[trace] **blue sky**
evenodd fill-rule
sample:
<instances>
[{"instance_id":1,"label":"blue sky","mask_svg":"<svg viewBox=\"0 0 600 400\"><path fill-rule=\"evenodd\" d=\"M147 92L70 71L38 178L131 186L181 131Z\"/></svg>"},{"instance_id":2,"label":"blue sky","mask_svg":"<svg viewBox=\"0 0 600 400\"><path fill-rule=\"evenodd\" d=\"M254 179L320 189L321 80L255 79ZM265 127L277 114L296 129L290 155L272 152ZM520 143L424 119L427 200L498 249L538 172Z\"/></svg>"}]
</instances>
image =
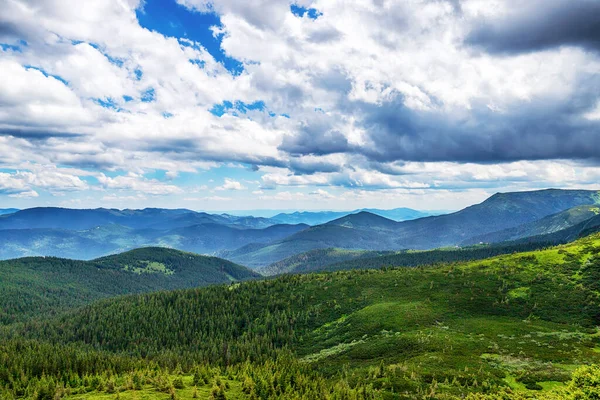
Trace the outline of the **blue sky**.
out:
<instances>
[{"instance_id":1,"label":"blue sky","mask_svg":"<svg viewBox=\"0 0 600 400\"><path fill-rule=\"evenodd\" d=\"M217 62L222 63L230 73L237 75L243 71L243 64L239 61L228 56L221 47L221 35L215 36L211 27L222 27L219 15L214 12L193 12L174 1L154 0L145 0L143 6L136 9L136 16L140 26L159 33L165 36L178 39L185 38L200 43L214 58Z\"/></svg>"},{"instance_id":2,"label":"blue sky","mask_svg":"<svg viewBox=\"0 0 600 400\"><path fill-rule=\"evenodd\" d=\"M555 187L597 189L600 178L600 53L597 24L600 8L598 1L584 0L573 10L567 0L519 2L515 0L416 1L264 0L259 3L228 0L92 0L84 2L40 0L33 9L25 0L0 1L5 11L0 18L0 75L10 77L0 83L0 208L39 206L142 208L147 207L180 207L209 210L272 209L353 209L363 207L437 209L456 209L481 201L495 192Z\"/></svg>"}]
</instances>

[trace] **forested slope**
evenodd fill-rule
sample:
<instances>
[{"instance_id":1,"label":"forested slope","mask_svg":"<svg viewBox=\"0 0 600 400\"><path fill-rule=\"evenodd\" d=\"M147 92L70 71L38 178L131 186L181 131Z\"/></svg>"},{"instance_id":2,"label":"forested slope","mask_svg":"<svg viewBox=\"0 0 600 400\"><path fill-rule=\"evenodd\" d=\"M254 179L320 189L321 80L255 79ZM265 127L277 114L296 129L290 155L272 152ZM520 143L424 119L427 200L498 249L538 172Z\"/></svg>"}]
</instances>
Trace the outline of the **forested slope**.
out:
<instances>
[{"instance_id":1,"label":"forested slope","mask_svg":"<svg viewBox=\"0 0 600 400\"><path fill-rule=\"evenodd\" d=\"M510 254L484 260L422 268L395 268L345 271L325 274L287 275L275 279L180 291L137 295L101 301L58 318L32 321L3 329L0 350L4 363L0 373L5 393L33 393L52 376L55 392L66 386L84 398L99 398L106 395L109 382L124 396L163 396L162 390L185 399L193 396L194 376L207 376L213 392L231 398L331 398L452 399L474 394L512 392L504 398L518 398L515 391L538 398L571 398L572 392L558 392L577 366L600 362L598 326L600 319L600 235L595 235L564 246L531 252ZM54 346L61 356L49 356L46 342ZM205 379L195 385L204 393Z\"/></svg>"},{"instance_id":2,"label":"forested slope","mask_svg":"<svg viewBox=\"0 0 600 400\"><path fill-rule=\"evenodd\" d=\"M283 273L303 273L357 269L366 269L399 266L407 267L428 266L446 263L463 262L493 257L498 255L535 250L550 247L557 244L552 242L537 241L521 243L501 243L494 245L483 245L460 248L448 248L419 251L408 250L395 252L359 251L336 249L317 250L301 254L271 265L258 271L268 274L273 275Z\"/></svg>"},{"instance_id":3,"label":"forested slope","mask_svg":"<svg viewBox=\"0 0 600 400\"><path fill-rule=\"evenodd\" d=\"M320 270L329 265L350 260L361 260L373 258L398 253L393 251L378 251L356 250L351 250L335 248L329 248L325 249L317 249L298 254L292 256L258 269L257 271L264 275L269 276L287 273L293 273L312 272ZM360 261L356 265L362 265Z\"/></svg>"},{"instance_id":4,"label":"forested slope","mask_svg":"<svg viewBox=\"0 0 600 400\"><path fill-rule=\"evenodd\" d=\"M0 262L0 324L23 320L35 316L46 316L89 303L97 299L127 294L195 287L255 278L259 275L243 267L215 257L207 257L165 248L144 248L91 261L83 261L46 257L35 257L10 260Z\"/></svg>"}]
</instances>

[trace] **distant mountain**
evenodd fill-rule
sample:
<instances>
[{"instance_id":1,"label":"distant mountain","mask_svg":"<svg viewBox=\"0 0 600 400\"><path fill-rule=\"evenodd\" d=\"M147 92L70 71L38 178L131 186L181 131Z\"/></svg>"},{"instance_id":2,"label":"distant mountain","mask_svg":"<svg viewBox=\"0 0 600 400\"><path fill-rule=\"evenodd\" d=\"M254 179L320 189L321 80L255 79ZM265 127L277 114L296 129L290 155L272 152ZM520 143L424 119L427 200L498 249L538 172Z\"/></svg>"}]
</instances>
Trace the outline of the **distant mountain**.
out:
<instances>
[{"instance_id":1,"label":"distant mountain","mask_svg":"<svg viewBox=\"0 0 600 400\"><path fill-rule=\"evenodd\" d=\"M5 209L0 209L0 215L11 214L16 212L20 210L18 209L12 208L9 208Z\"/></svg>"},{"instance_id":2,"label":"distant mountain","mask_svg":"<svg viewBox=\"0 0 600 400\"><path fill-rule=\"evenodd\" d=\"M513 243L517 244L528 243L541 243L539 242L562 244L571 242L578 239L595 233L600 232L600 215L596 215L589 219L567 228L551 233L534 236L526 237L510 242L502 242L505 243Z\"/></svg>"},{"instance_id":3,"label":"distant mountain","mask_svg":"<svg viewBox=\"0 0 600 400\"><path fill-rule=\"evenodd\" d=\"M176 210L158 209L130 210L104 209L72 209L52 207L40 207L22 210L12 214L0 216L0 229L52 229L83 230L107 224L117 224L133 228L146 228L156 224L176 218L184 214L193 215L192 211L180 209Z\"/></svg>"},{"instance_id":4,"label":"distant mountain","mask_svg":"<svg viewBox=\"0 0 600 400\"><path fill-rule=\"evenodd\" d=\"M393 231L397 229L398 223L390 219L365 211L353 214L350 214L327 223L324 225L332 225L355 229L382 231Z\"/></svg>"},{"instance_id":5,"label":"distant mountain","mask_svg":"<svg viewBox=\"0 0 600 400\"><path fill-rule=\"evenodd\" d=\"M51 229L84 230L108 224L115 224L136 229L172 229L194 225L211 223L225 225L236 226L242 228L264 228L279 223L265 218L255 218L250 216L242 217L212 214L184 209L169 209L149 208L138 210L124 210L100 208L96 209L74 209L51 207L37 207L18 211L14 213L0 216L0 229Z\"/></svg>"},{"instance_id":6,"label":"distant mountain","mask_svg":"<svg viewBox=\"0 0 600 400\"><path fill-rule=\"evenodd\" d=\"M304 223L310 225L319 225L345 216L349 214L354 214L366 211L396 221L402 221L414 219L432 215L432 213L419 211L408 208L397 208L392 210L372 209L360 209L352 211L326 211L312 212L308 211L288 213L281 213L269 218L280 223Z\"/></svg>"},{"instance_id":7,"label":"distant mountain","mask_svg":"<svg viewBox=\"0 0 600 400\"><path fill-rule=\"evenodd\" d=\"M7 259L34 256L57 256L80 259L89 259L116 252L120 247L113 244L105 240L97 240L88 237L87 232L81 232L64 230L48 229L9 229L5 230L0 230L0 259ZM124 238L128 243L132 243L132 238L125 233Z\"/></svg>"},{"instance_id":8,"label":"distant mountain","mask_svg":"<svg viewBox=\"0 0 600 400\"><path fill-rule=\"evenodd\" d=\"M306 251L328 248L392 251L411 249L423 250L486 241L512 240L551 233L583 220L600 203L600 195L596 191L550 190L496 194L483 202L454 213L399 222L365 211L347 214L326 223L309 227L305 224L276 224L276 219L232 216L228 214L211 214L181 209L174 210L150 208L139 210L119 210L111 209L77 210L58 208L32 208L0 216L0 258L10 258L28 255L46 255L85 259L146 246L163 246L206 254L218 254L235 262L255 268L262 267ZM543 219L570 209L574 211L547 219ZM588 205L587 210L574 208Z\"/></svg>"},{"instance_id":9,"label":"distant mountain","mask_svg":"<svg viewBox=\"0 0 600 400\"><path fill-rule=\"evenodd\" d=\"M270 218L281 223L304 223L310 225L319 225L348 214L350 212L324 211L315 212L307 211L301 211L303 212L284 213L280 213Z\"/></svg>"},{"instance_id":10,"label":"distant mountain","mask_svg":"<svg viewBox=\"0 0 600 400\"><path fill-rule=\"evenodd\" d=\"M36 315L48 315L86 304L98 299L118 295L195 287L257 278L259 275L243 267L222 259L198 255L165 248L144 248L91 261L81 261L49 257L34 257L0 261L0 324L10 323Z\"/></svg>"},{"instance_id":11,"label":"distant mountain","mask_svg":"<svg viewBox=\"0 0 600 400\"><path fill-rule=\"evenodd\" d=\"M468 207L455 213L399 223L399 227L396 231L396 239L400 247L416 249L427 249L455 245L474 237L511 228L543 218L577 206L595 204L600 203L600 196L598 191L549 189L537 191L505 193L498 193L479 204Z\"/></svg>"},{"instance_id":12,"label":"distant mountain","mask_svg":"<svg viewBox=\"0 0 600 400\"><path fill-rule=\"evenodd\" d=\"M299 225L275 225L262 229L241 229L225 225L213 224L200 224L176 229L164 232L162 231L154 234L152 241L175 248L200 253L213 253L225 249L234 249L252 243L267 243L279 240L294 234L309 227L300 223Z\"/></svg>"},{"instance_id":13,"label":"distant mountain","mask_svg":"<svg viewBox=\"0 0 600 400\"><path fill-rule=\"evenodd\" d=\"M294 255L316 249L333 248L370 250L393 250L398 248L394 236L395 228L398 223L368 212L363 212L356 214L351 214L325 224L310 227L273 243L257 244L252 244L236 250L223 252L218 255L251 268L263 267Z\"/></svg>"},{"instance_id":14,"label":"distant mountain","mask_svg":"<svg viewBox=\"0 0 600 400\"><path fill-rule=\"evenodd\" d=\"M262 229L247 229L235 226L208 223L163 230L155 229L135 229L115 224L104 225L84 230L46 229L18 229L0 230L0 259L15 258L29 256L50 256L80 259L90 259L113 253L125 251L140 247L155 246L168 247L197 253L212 254L221 250L238 248L250 243L265 243L279 240L307 228L307 225L275 225Z\"/></svg>"},{"instance_id":15,"label":"distant mountain","mask_svg":"<svg viewBox=\"0 0 600 400\"><path fill-rule=\"evenodd\" d=\"M226 214L220 214L220 216L228 220L230 224L233 224L237 226L241 226L249 228L259 229L266 228L270 226L281 224L288 224L288 223L277 221L270 218L259 217L253 216L238 216Z\"/></svg>"},{"instance_id":16,"label":"distant mountain","mask_svg":"<svg viewBox=\"0 0 600 400\"><path fill-rule=\"evenodd\" d=\"M549 234L567 229L586 221L600 214L600 205L585 205L576 207L519 226L471 238L464 242L464 244L493 243L508 241L513 241L529 237Z\"/></svg>"},{"instance_id":17,"label":"distant mountain","mask_svg":"<svg viewBox=\"0 0 600 400\"><path fill-rule=\"evenodd\" d=\"M291 256L311 250L333 247L347 249L378 250L392 250L413 249L424 250L458 245L472 238L516 227L579 206L600 203L600 194L596 191L548 189L539 191L506 193L498 193L481 203L451 214L421 218L409 221L397 222L366 212L351 214L324 224L311 227L279 241L259 246L249 246L223 255L224 257L253 268L263 267Z\"/></svg>"},{"instance_id":18,"label":"distant mountain","mask_svg":"<svg viewBox=\"0 0 600 400\"><path fill-rule=\"evenodd\" d=\"M364 211L384 217L398 222L420 218L433 215L444 214L445 212L424 211L420 211L408 208L398 208L386 210L382 209L368 208L362 208L364 209L355 210L353 213Z\"/></svg>"}]
</instances>

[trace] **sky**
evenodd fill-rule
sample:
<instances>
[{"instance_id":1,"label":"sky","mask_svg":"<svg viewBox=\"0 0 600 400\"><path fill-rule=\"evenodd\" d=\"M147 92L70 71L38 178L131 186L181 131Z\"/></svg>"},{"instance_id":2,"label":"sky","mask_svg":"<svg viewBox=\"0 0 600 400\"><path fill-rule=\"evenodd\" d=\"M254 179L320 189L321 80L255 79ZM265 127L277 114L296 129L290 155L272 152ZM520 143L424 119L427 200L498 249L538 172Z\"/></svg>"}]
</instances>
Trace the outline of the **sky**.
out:
<instances>
[{"instance_id":1,"label":"sky","mask_svg":"<svg viewBox=\"0 0 600 400\"><path fill-rule=\"evenodd\" d=\"M202 210L395 208L456 209L481 201L496 192L550 188L598 189L600 180L600 0L305 0L0 0L0 208L41 206L134 208L161 207Z\"/></svg>"}]
</instances>

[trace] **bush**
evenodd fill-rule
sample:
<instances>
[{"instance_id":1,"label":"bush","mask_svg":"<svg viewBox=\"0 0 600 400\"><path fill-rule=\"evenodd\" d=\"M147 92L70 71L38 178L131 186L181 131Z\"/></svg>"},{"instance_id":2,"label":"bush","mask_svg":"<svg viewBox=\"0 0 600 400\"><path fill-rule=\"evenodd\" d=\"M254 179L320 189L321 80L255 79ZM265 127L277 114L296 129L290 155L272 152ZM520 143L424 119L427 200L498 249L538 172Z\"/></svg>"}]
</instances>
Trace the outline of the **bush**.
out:
<instances>
[{"instance_id":1,"label":"bush","mask_svg":"<svg viewBox=\"0 0 600 400\"><path fill-rule=\"evenodd\" d=\"M181 389L185 388L185 386L181 377L178 377L173 380L173 387L176 389Z\"/></svg>"}]
</instances>

